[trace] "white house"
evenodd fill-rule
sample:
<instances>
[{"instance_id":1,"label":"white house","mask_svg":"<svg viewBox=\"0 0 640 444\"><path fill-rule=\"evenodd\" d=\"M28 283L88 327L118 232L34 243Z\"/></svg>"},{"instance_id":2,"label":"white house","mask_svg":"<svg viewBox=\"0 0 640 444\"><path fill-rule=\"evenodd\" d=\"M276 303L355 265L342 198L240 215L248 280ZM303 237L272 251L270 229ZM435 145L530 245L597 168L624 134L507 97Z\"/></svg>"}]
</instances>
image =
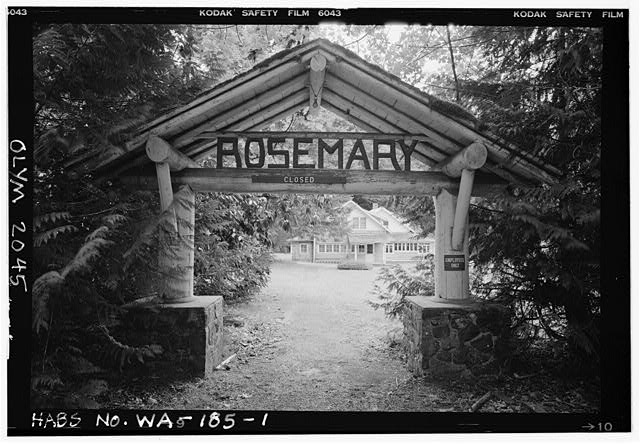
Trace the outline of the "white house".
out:
<instances>
[{"instance_id":1,"label":"white house","mask_svg":"<svg viewBox=\"0 0 640 444\"><path fill-rule=\"evenodd\" d=\"M433 254L434 248L434 240L432 236L425 238L419 238L417 233L390 211L383 207L376 207L369 211L365 210L353 201L349 201L343 205L349 210L348 218L349 230L345 238L329 240L314 236L305 239L295 238L290 240L292 260L296 261L338 263L348 260L368 263L379 265L397 262L415 261L427 254Z\"/></svg>"}]
</instances>

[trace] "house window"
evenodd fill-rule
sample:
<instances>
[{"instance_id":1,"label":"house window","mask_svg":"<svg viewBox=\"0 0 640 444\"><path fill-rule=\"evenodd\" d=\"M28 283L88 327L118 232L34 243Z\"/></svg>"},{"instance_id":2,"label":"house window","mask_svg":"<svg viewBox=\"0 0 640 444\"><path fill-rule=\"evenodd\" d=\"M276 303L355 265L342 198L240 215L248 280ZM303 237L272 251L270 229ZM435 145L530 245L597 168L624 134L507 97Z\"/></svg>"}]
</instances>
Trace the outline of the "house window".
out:
<instances>
[{"instance_id":1,"label":"house window","mask_svg":"<svg viewBox=\"0 0 640 444\"><path fill-rule=\"evenodd\" d=\"M319 244L318 247L318 252L323 253L325 252L325 245L323 244Z\"/></svg>"},{"instance_id":2,"label":"house window","mask_svg":"<svg viewBox=\"0 0 640 444\"><path fill-rule=\"evenodd\" d=\"M398 243L394 243L394 248L397 252L399 249L399 245Z\"/></svg>"},{"instance_id":3,"label":"house window","mask_svg":"<svg viewBox=\"0 0 640 444\"><path fill-rule=\"evenodd\" d=\"M373 244L367 244L367 254L373 254Z\"/></svg>"},{"instance_id":4,"label":"house window","mask_svg":"<svg viewBox=\"0 0 640 444\"><path fill-rule=\"evenodd\" d=\"M352 228L355 229L366 229L366 217L355 217L352 221Z\"/></svg>"},{"instance_id":5,"label":"house window","mask_svg":"<svg viewBox=\"0 0 640 444\"><path fill-rule=\"evenodd\" d=\"M428 244L426 244L426 252L429 253L430 251L430 245Z\"/></svg>"},{"instance_id":6,"label":"house window","mask_svg":"<svg viewBox=\"0 0 640 444\"><path fill-rule=\"evenodd\" d=\"M300 253L302 253L306 254L308 251L308 245L306 244L300 244Z\"/></svg>"},{"instance_id":7,"label":"house window","mask_svg":"<svg viewBox=\"0 0 640 444\"><path fill-rule=\"evenodd\" d=\"M335 253L339 253L340 251L340 245L338 244L334 244L333 247L333 252Z\"/></svg>"},{"instance_id":8,"label":"house window","mask_svg":"<svg viewBox=\"0 0 640 444\"><path fill-rule=\"evenodd\" d=\"M351 252L354 253L355 251L355 245L351 245Z\"/></svg>"},{"instance_id":9,"label":"house window","mask_svg":"<svg viewBox=\"0 0 640 444\"><path fill-rule=\"evenodd\" d=\"M358 247L358 253L365 253L365 245L363 244L359 244Z\"/></svg>"},{"instance_id":10,"label":"house window","mask_svg":"<svg viewBox=\"0 0 640 444\"><path fill-rule=\"evenodd\" d=\"M386 244L385 247L385 252L388 253L393 253L393 244Z\"/></svg>"}]
</instances>

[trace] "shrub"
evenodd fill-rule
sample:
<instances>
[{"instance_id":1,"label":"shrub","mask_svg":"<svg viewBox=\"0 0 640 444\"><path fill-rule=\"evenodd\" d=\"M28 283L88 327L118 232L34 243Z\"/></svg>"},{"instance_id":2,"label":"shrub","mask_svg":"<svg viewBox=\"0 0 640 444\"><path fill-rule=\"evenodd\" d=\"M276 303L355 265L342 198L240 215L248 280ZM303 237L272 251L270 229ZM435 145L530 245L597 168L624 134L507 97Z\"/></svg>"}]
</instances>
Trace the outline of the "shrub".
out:
<instances>
[{"instance_id":1,"label":"shrub","mask_svg":"<svg viewBox=\"0 0 640 444\"><path fill-rule=\"evenodd\" d=\"M382 268L374 283L373 294L377 297L378 301L369 301L369 304L376 309L383 309L386 315L391 318L395 318L401 315L404 309L406 296L430 296L434 295L434 265L433 256L428 256L416 263L415 267L409 268L398 265Z\"/></svg>"},{"instance_id":2,"label":"shrub","mask_svg":"<svg viewBox=\"0 0 640 444\"><path fill-rule=\"evenodd\" d=\"M226 302L245 298L268 284L271 260L268 230L274 220L274 212L268 208L267 198L252 195L200 193L197 198L196 226L196 247L194 265L194 292L201 295L216 294L224 296Z\"/></svg>"},{"instance_id":3,"label":"shrub","mask_svg":"<svg viewBox=\"0 0 640 444\"><path fill-rule=\"evenodd\" d=\"M372 269L372 265L360 262L357 262L349 261L347 262L343 262L339 264L338 264L337 268L340 270L368 270Z\"/></svg>"}]
</instances>

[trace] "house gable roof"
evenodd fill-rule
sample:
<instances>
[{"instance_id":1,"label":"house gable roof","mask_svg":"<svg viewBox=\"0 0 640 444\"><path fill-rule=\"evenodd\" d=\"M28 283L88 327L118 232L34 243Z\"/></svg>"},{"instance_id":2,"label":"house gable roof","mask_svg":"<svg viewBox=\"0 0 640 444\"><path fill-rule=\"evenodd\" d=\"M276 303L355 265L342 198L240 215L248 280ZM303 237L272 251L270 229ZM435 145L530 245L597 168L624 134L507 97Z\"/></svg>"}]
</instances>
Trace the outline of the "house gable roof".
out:
<instances>
[{"instance_id":1,"label":"house gable roof","mask_svg":"<svg viewBox=\"0 0 640 444\"><path fill-rule=\"evenodd\" d=\"M392 212L386 208L382 206L377 206L368 212L376 217L384 218L379 215L379 213L383 213L387 215L387 216L395 221L400 225L401 225L409 231L407 232L415 233L415 230L414 230L397 216Z\"/></svg>"},{"instance_id":2,"label":"house gable roof","mask_svg":"<svg viewBox=\"0 0 640 444\"><path fill-rule=\"evenodd\" d=\"M469 112L455 104L444 101L425 93L346 49L323 39L318 39L279 53L255 65L252 69L216 86L185 105L152 120L137 130L133 136L123 147L105 153L102 157L88 161L85 166L96 174L113 176L125 173L135 173L142 165L151 164L145 153L145 143L152 134L164 139L179 151L197 161L207 157L216 147L217 139L199 139L201 133L207 131L247 131L261 129L307 106L309 101L308 81L310 59L317 54L323 55L327 61L321 106L353 123L366 131L423 134L428 140L419 142L416 148L416 158L433 168L475 141L481 141L488 149L488 160L482 169L510 182L528 183L553 182L562 174L559 170L487 131L478 129L478 122Z\"/></svg>"},{"instance_id":3,"label":"house gable roof","mask_svg":"<svg viewBox=\"0 0 640 444\"><path fill-rule=\"evenodd\" d=\"M343 204L343 208L345 207L349 207L349 206L354 208L361 212L365 217L372 221L385 232L389 232L389 229L382 224L379 220L372 215L366 210L352 200L351 200Z\"/></svg>"}]
</instances>

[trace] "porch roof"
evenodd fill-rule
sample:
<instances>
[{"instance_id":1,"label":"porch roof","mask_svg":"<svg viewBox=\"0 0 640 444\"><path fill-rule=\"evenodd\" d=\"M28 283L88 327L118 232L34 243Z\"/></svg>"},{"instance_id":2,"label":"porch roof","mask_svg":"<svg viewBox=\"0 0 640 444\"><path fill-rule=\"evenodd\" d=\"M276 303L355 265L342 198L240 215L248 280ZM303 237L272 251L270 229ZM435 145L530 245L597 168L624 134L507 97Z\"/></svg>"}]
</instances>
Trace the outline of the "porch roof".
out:
<instances>
[{"instance_id":1,"label":"porch roof","mask_svg":"<svg viewBox=\"0 0 640 444\"><path fill-rule=\"evenodd\" d=\"M433 237L420 237L416 234L412 232L406 233L390 233L387 238L388 241L397 242L429 242L434 240Z\"/></svg>"}]
</instances>

